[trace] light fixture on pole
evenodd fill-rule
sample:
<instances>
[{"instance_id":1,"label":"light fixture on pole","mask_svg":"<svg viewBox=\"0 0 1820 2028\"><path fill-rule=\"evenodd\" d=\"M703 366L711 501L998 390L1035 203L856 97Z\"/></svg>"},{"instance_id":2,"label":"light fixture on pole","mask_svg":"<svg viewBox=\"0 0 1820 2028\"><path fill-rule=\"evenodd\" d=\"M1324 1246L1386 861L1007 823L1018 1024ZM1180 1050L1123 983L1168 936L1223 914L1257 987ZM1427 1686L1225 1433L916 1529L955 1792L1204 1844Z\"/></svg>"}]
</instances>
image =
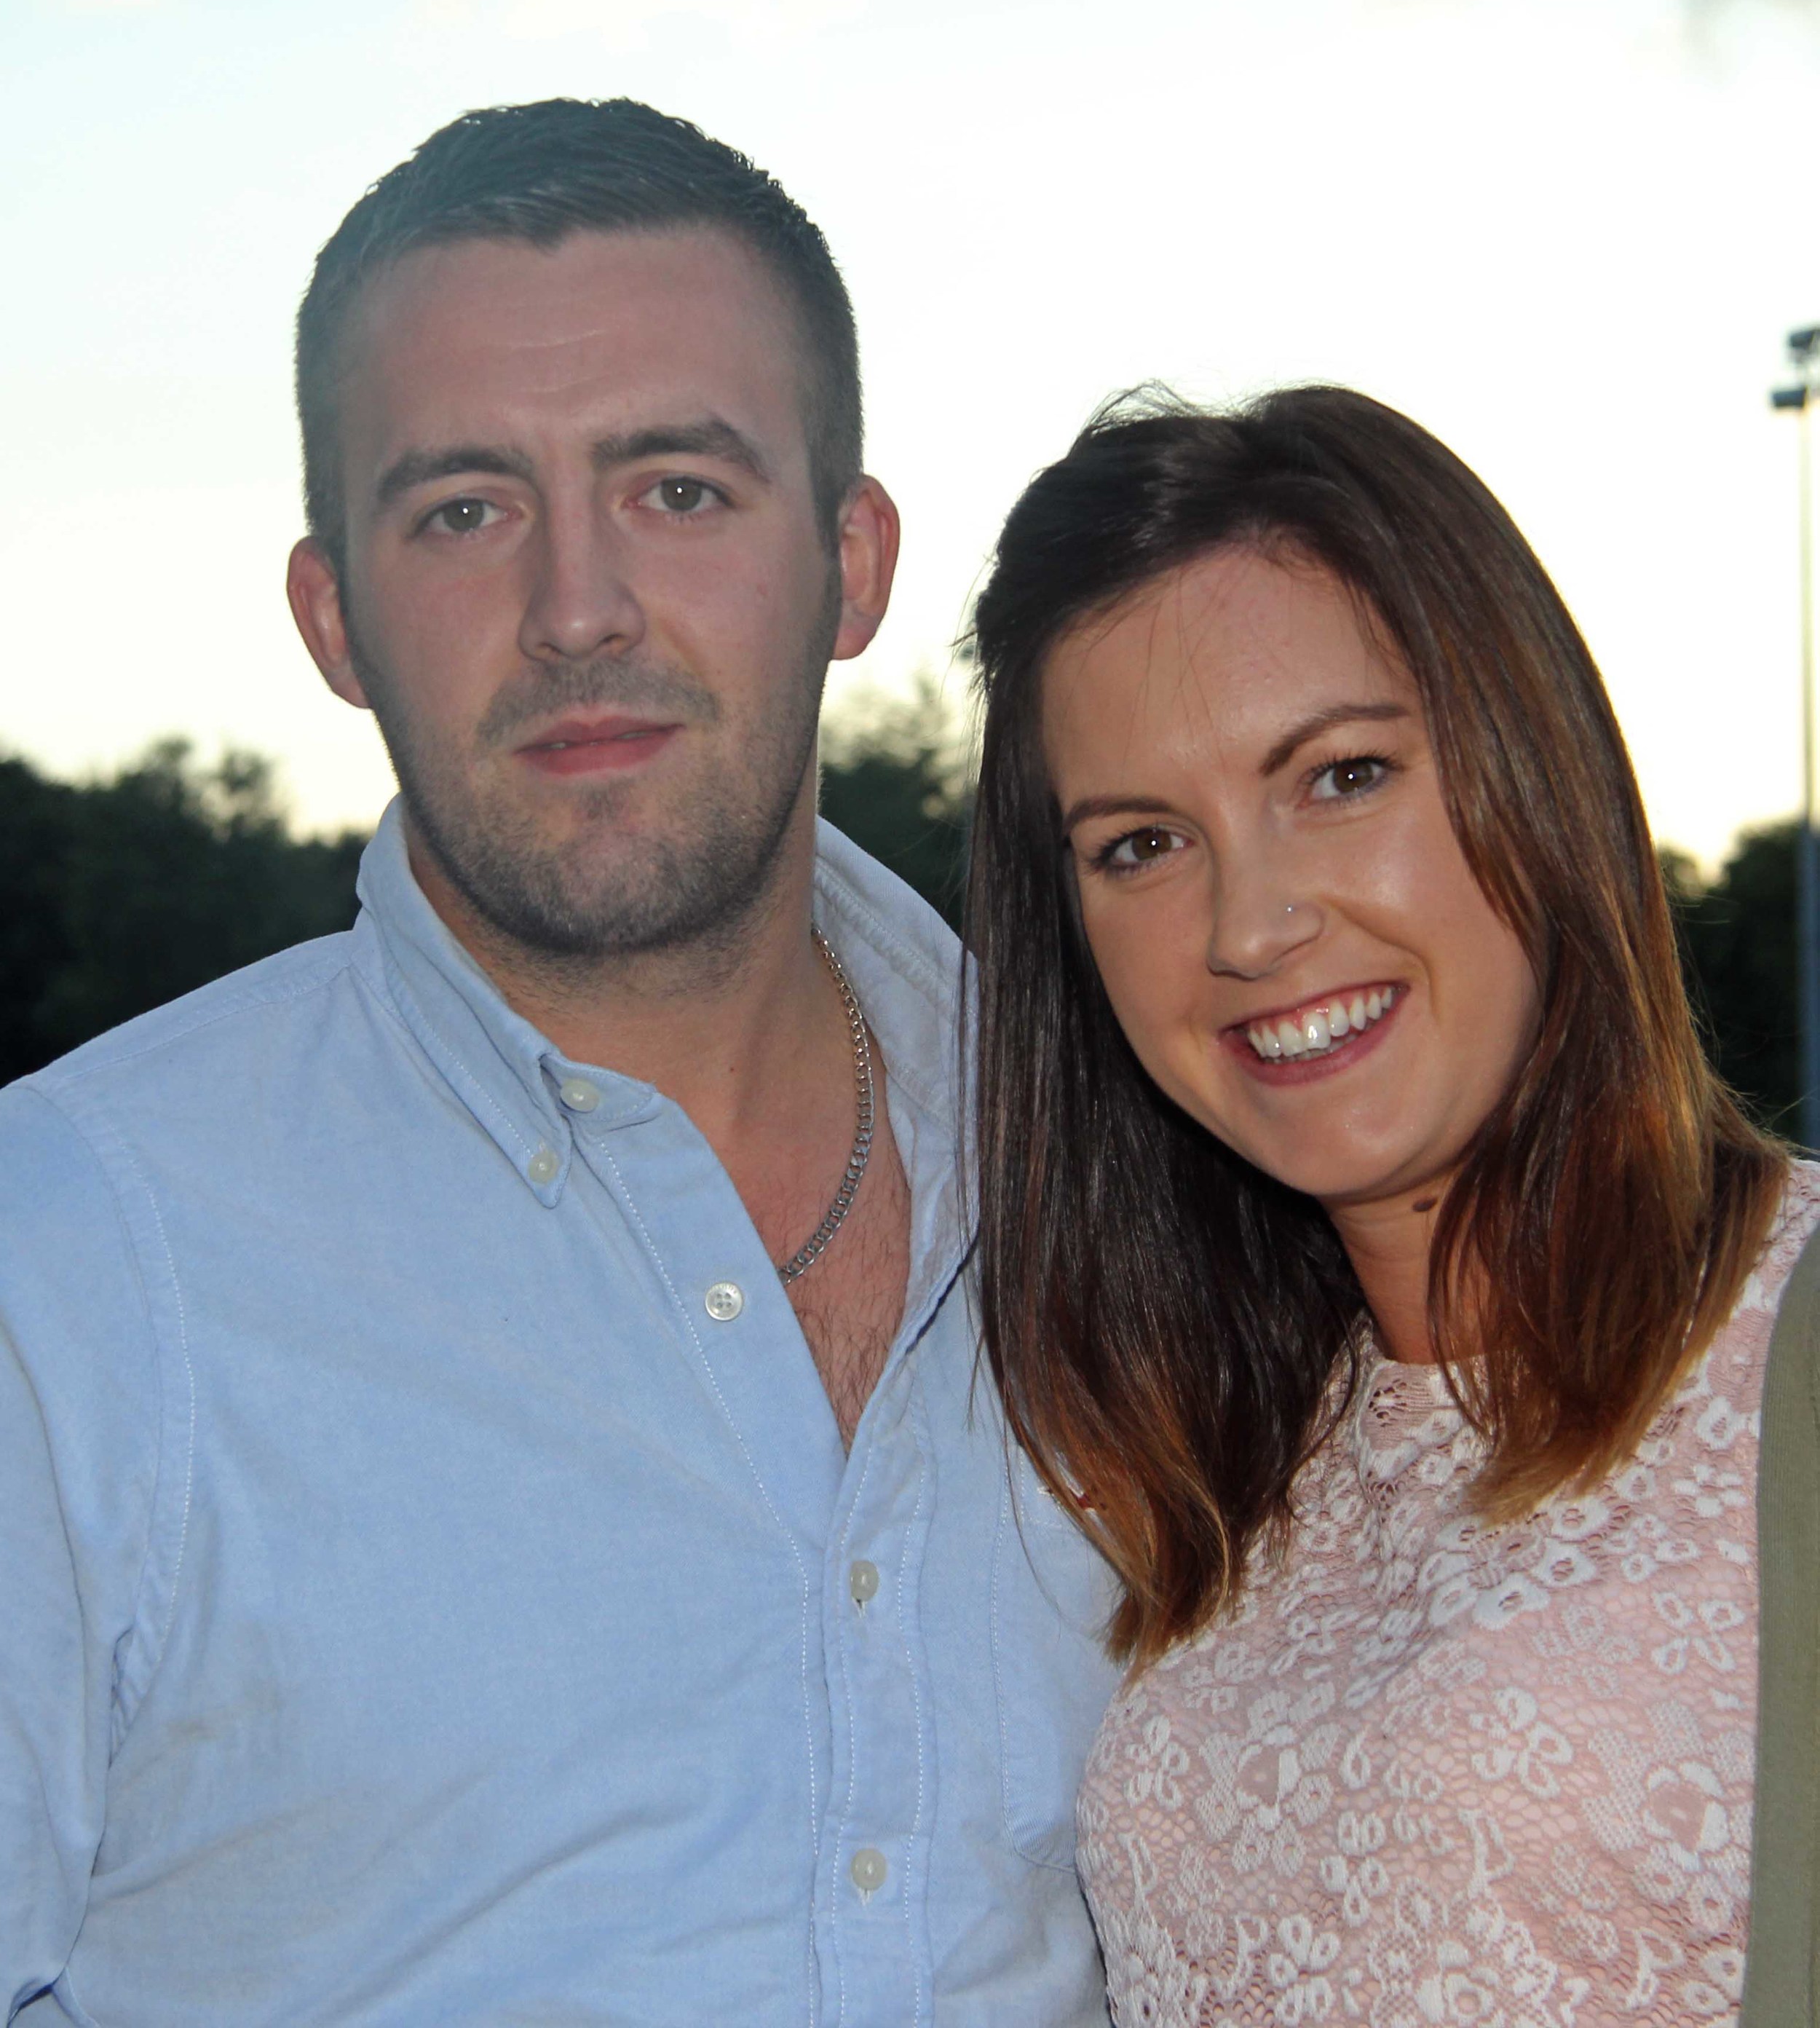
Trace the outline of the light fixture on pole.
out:
<instances>
[{"instance_id":1,"label":"light fixture on pole","mask_svg":"<svg viewBox=\"0 0 1820 2028\"><path fill-rule=\"evenodd\" d=\"M1811 415L1820 400L1820 324L1792 331L1787 344L1798 378L1793 384L1772 391L1772 407L1796 413L1799 434L1798 462L1803 753L1803 804L1798 844L1797 959L1800 1029L1800 1142L1809 1153L1820 1152L1820 838L1817 839L1812 498Z\"/></svg>"}]
</instances>

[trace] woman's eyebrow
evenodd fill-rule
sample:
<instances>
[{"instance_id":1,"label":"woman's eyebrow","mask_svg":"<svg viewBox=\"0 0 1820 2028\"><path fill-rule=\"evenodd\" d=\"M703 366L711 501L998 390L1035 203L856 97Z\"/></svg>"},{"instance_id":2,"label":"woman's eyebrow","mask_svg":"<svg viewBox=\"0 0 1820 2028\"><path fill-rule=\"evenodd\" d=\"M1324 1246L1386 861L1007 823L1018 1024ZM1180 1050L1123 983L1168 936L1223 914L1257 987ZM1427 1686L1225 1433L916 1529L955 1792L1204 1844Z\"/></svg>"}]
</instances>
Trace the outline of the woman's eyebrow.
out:
<instances>
[{"instance_id":1,"label":"woman's eyebrow","mask_svg":"<svg viewBox=\"0 0 1820 2028\"><path fill-rule=\"evenodd\" d=\"M1280 770L1305 742L1337 725L1353 721L1384 722L1409 717L1409 707L1400 702L1386 701L1374 702L1338 703L1312 714L1293 727L1271 747L1259 768L1260 775L1267 778Z\"/></svg>"},{"instance_id":2,"label":"woman's eyebrow","mask_svg":"<svg viewBox=\"0 0 1820 2028\"><path fill-rule=\"evenodd\" d=\"M1064 816L1062 827L1064 838L1084 820L1112 816L1139 815L1155 816L1167 811L1168 805L1156 798L1143 798L1126 794L1105 794L1082 798L1071 805Z\"/></svg>"}]
</instances>

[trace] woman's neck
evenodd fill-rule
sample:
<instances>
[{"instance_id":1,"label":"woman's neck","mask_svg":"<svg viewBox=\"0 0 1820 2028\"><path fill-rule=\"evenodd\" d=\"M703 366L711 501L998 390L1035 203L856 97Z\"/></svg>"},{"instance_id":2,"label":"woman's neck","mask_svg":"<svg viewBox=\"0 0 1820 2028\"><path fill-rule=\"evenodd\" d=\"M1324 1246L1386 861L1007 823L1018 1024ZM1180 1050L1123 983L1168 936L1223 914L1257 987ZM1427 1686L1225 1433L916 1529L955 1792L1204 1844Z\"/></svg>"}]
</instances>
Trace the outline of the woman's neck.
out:
<instances>
[{"instance_id":1,"label":"woman's neck","mask_svg":"<svg viewBox=\"0 0 1820 2028\"><path fill-rule=\"evenodd\" d=\"M1330 1208L1329 1213L1353 1267L1374 1319L1379 1342L1389 1356L1407 1363L1433 1364L1437 1358L1428 1318L1429 1267L1435 1219L1445 1188L1433 1186L1383 1203Z\"/></svg>"}]
</instances>

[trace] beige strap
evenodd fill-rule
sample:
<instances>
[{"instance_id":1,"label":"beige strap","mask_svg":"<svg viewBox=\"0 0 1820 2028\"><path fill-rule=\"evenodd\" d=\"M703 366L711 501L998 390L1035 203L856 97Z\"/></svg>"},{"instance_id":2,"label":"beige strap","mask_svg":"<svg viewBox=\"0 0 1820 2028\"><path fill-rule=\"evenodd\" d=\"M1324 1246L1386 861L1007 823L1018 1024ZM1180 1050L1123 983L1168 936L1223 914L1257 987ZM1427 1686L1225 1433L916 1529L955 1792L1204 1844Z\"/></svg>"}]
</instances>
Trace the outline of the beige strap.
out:
<instances>
[{"instance_id":1,"label":"beige strap","mask_svg":"<svg viewBox=\"0 0 1820 2028\"><path fill-rule=\"evenodd\" d=\"M1809 1240L1785 1289L1770 1345L1763 1391L1758 1503L1759 1586L1759 1697L1749 1940L1740 2028L1794 2028L1816 2022L1820 1984L1820 1232Z\"/></svg>"}]
</instances>

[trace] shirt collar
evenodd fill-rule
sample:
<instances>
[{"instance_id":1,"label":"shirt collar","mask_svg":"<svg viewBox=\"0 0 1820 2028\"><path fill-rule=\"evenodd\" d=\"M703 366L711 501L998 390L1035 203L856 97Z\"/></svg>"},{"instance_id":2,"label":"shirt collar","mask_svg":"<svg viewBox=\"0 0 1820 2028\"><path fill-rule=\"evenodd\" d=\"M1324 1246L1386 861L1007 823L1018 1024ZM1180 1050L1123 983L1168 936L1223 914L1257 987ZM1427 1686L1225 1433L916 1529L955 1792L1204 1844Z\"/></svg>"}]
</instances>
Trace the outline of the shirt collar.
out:
<instances>
[{"instance_id":1,"label":"shirt collar","mask_svg":"<svg viewBox=\"0 0 1820 2028\"><path fill-rule=\"evenodd\" d=\"M648 1118L664 1102L649 1083L564 1057L533 1024L516 1012L430 905L409 865L401 802L393 800L362 857L357 889L364 909L356 934L380 970L389 1000L450 1089L544 1205L561 1198L574 1156L574 1123L562 1090L578 1080L598 1096L585 1115L591 1128L613 1128ZM816 917L844 964L893 1077L937 1138L952 1146L959 1122L956 1097L958 942L945 923L904 884L824 821L817 820Z\"/></svg>"}]
</instances>

